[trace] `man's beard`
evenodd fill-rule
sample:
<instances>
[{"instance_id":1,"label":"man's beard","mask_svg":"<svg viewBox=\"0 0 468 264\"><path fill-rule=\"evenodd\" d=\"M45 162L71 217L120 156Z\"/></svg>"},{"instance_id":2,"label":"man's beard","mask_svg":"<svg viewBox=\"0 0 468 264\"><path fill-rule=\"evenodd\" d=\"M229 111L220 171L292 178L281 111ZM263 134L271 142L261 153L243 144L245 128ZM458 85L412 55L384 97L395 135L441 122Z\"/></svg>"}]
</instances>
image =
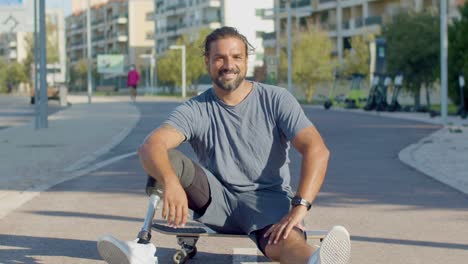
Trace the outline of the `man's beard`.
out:
<instances>
[{"instance_id":1,"label":"man's beard","mask_svg":"<svg viewBox=\"0 0 468 264\"><path fill-rule=\"evenodd\" d=\"M215 84L220 88L226 91L233 91L237 89L243 81L245 79L245 75L241 75L239 69L232 69L230 70L220 70L217 75L216 78L212 78ZM224 81L223 82L222 77L224 74L228 74L231 73L237 74L237 77L233 80L228 81Z\"/></svg>"}]
</instances>

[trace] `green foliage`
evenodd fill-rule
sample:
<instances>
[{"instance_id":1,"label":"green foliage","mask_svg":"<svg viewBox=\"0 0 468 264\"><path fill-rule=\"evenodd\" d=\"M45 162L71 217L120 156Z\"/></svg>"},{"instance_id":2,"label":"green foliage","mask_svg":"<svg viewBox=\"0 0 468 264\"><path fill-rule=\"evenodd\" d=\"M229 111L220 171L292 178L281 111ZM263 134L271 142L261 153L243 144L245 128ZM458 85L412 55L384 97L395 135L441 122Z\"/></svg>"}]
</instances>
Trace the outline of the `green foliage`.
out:
<instances>
[{"instance_id":1,"label":"green foliage","mask_svg":"<svg viewBox=\"0 0 468 264\"><path fill-rule=\"evenodd\" d=\"M428 12L413 13L409 12L404 12L395 16L392 22L384 26L383 31L383 35L387 42L387 65L388 73L393 74L400 72L404 75L405 88L415 94L415 105L419 108L419 96L421 87L423 84L428 88L438 77L439 70L440 46L440 29L438 17Z\"/></svg>"},{"instance_id":2,"label":"green foliage","mask_svg":"<svg viewBox=\"0 0 468 264\"><path fill-rule=\"evenodd\" d=\"M468 83L468 1L459 9L461 15L461 19L456 20L450 25L448 30L449 36L448 61L448 71L449 93L450 97L455 104L460 105L460 89L458 81L458 77L461 72L464 76L465 82ZM468 100L468 88L465 83L464 93L465 103L465 107L468 111L468 104L466 103Z\"/></svg>"},{"instance_id":3,"label":"green foliage","mask_svg":"<svg viewBox=\"0 0 468 264\"><path fill-rule=\"evenodd\" d=\"M358 35L353 37L352 36L350 43L352 48L344 51L344 60L343 75L349 77L353 74L360 74L366 76L368 76L370 68L370 61L369 42L373 40L373 35L364 36Z\"/></svg>"},{"instance_id":4,"label":"green foliage","mask_svg":"<svg viewBox=\"0 0 468 264\"><path fill-rule=\"evenodd\" d=\"M46 43L47 63L49 64L58 63L60 59L59 51L58 30L57 25L51 22L49 18L46 18L46 30L47 34ZM24 72L27 77L26 82L30 83L32 82L31 77L31 70L33 66L34 60L34 38L33 33L27 33L25 37L26 47L26 58L22 61L23 67Z\"/></svg>"},{"instance_id":5,"label":"green foliage","mask_svg":"<svg viewBox=\"0 0 468 264\"><path fill-rule=\"evenodd\" d=\"M204 40L211 30L208 29L201 29L198 33L191 36L184 34L177 40L175 45L186 45L186 85L189 86L193 85L197 86L200 78L206 71L203 54L201 47ZM174 86L172 85L181 86L181 76L181 50L167 50L163 57L159 58L157 63L158 73L158 82L164 85Z\"/></svg>"},{"instance_id":6,"label":"green foliage","mask_svg":"<svg viewBox=\"0 0 468 264\"><path fill-rule=\"evenodd\" d=\"M70 75L70 80L72 87L77 90L83 90L86 88L87 84L87 70L88 68L87 63L87 59L83 58L82 58L72 67ZM92 67L92 77L94 81L96 81L98 77L97 68L95 64L93 64Z\"/></svg>"},{"instance_id":7,"label":"green foliage","mask_svg":"<svg viewBox=\"0 0 468 264\"><path fill-rule=\"evenodd\" d=\"M332 57L332 44L330 39L326 33L311 27L310 29L302 31L296 30L293 34L292 72L293 82L298 87L305 93L307 102L311 102L315 89L316 85L320 82L331 80L333 77L333 70L336 64ZM280 59L280 78L284 80L287 72L287 54L283 49Z\"/></svg>"},{"instance_id":8,"label":"green foliage","mask_svg":"<svg viewBox=\"0 0 468 264\"><path fill-rule=\"evenodd\" d=\"M9 64L7 68L7 74L6 79L5 81L13 87L17 87L21 82L25 82L27 81L27 77L24 70L23 65L17 62L12 62L14 63Z\"/></svg>"},{"instance_id":9,"label":"green foliage","mask_svg":"<svg viewBox=\"0 0 468 264\"><path fill-rule=\"evenodd\" d=\"M7 71L7 64L3 58L1 56L0 59L0 93L3 93L7 91L6 83Z\"/></svg>"},{"instance_id":10,"label":"green foliage","mask_svg":"<svg viewBox=\"0 0 468 264\"><path fill-rule=\"evenodd\" d=\"M0 58L0 92L5 92L9 91L9 88L12 89L16 88L20 83L28 81L22 64L15 62L8 64L6 62L3 58Z\"/></svg>"},{"instance_id":11,"label":"green foliage","mask_svg":"<svg viewBox=\"0 0 468 264\"><path fill-rule=\"evenodd\" d=\"M59 39L58 25L50 21L49 16L46 20L46 27L47 37L46 42L47 48L46 46L47 52L47 63L49 64L58 63L60 58L59 55L59 42L58 37Z\"/></svg>"}]
</instances>

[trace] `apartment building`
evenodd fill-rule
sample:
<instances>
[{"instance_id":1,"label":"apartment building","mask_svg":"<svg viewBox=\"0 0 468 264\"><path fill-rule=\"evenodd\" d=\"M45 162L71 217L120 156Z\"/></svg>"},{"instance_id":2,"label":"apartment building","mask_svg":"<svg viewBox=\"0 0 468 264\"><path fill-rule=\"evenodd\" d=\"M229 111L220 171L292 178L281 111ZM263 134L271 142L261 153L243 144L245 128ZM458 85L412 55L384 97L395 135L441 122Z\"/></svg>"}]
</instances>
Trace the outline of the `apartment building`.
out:
<instances>
[{"instance_id":1,"label":"apartment building","mask_svg":"<svg viewBox=\"0 0 468 264\"><path fill-rule=\"evenodd\" d=\"M297 26L304 26L308 23L317 26L323 30L327 31L335 47L335 53L340 61L343 57L344 49L350 48L350 40L353 36L369 34L380 35L383 24L390 21L395 14L402 10L408 10L421 11L425 9L438 9L440 2L436 0L290 0L291 8L292 23ZM276 28L282 35L286 30L287 20L286 1L279 0L275 0L275 8L280 11L276 13L272 10L264 10L264 17L267 19L278 17ZM449 20L459 15L456 7L466 0L449 0L448 10ZM268 34L265 43L267 49L275 49L277 34Z\"/></svg>"},{"instance_id":2,"label":"apartment building","mask_svg":"<svg viewBox=\"0 0 468 264\"><path fill-rule=\"evenodd\" d=\"M125 54L127 64L134 64L143 69L148 63L143 55L151 54L154 43L154 21L153 17L154 5L153 0L93 0L90 7L91 19L91 53L94 60L100 54ZM72 0L72 14L66 18L66 26L67 30L66 34L67 44L66 52L71 66L75 65L80 59L87 58L87 29L86 18L87 10L86 1L78 0Z\"/></svg>"},{"instance_id":3,"label":"apartment building","mask_svg":"<svg viewBox=\"0 0 468 264\"><path fill-rule=\"evenodd\" d=\"M263 32L270 32L274 30L273 20L266 20L259 16L256 10L261 9L269 9L273 8L273 0L257 0L253 1L241 0L156 0L156 6L155 20L156 24L156 37L155 35L156 47L158 56L161 56L181 35L186 34L190 36L203 28L215 29L221 26L229 26L236 27L240 32L246 36L249 41L255 48L255 54L249 55L249 64L247 76L253 76L254 68L263 65Z\"/></svg>"},{"instance_id":4,"label":"apartment building","mask_svg":"<svg viewBox=\"0 0 468 264\"><path fill-rule=\"evenodd\" d=\"M26 57L26 53L27 47L25 39L26 35L26 32L17 32L15 33L0 33L0 55L5 61L10 62L19 62L23 61Z\"/></svg>"}]
</instances>

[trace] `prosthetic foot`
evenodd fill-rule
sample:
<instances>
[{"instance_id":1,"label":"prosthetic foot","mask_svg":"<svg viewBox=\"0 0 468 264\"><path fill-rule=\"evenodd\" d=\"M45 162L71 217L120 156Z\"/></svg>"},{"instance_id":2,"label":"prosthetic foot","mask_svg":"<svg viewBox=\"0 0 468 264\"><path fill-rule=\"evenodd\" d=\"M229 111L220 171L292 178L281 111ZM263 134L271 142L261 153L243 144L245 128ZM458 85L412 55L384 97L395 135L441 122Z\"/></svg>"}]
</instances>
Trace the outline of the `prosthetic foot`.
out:
<instances>
[{"instance_id":1,"label":"prosthetic foot","mask_svg":"<svg viewBox=\"0 0 468 264\"><path fill-rule=\"evenodd\" d=\"M151 228L153 219L159 202L162 196L162 190L154 186L154 181L151 187L149 179L146 190L150 198L149 204L142 228L138 234L136 240L132 241L122 241L110 235L104 236L99 239L97 245L98 251L103 260L104 260L109 264L158 264L158 260L155 255L156 251L156 247L150 242L151 238Z\"/></svg>"}]
</instances>

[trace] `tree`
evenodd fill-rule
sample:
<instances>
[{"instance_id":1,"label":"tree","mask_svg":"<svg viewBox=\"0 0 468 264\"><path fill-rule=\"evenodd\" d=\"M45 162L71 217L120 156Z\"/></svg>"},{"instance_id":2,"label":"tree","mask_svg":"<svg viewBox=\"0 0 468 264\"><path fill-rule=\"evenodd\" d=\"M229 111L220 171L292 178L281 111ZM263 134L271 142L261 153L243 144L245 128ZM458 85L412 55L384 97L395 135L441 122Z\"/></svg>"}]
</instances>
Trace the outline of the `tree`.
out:
<instances>
[{"instance_id":1,"label":"tree","mask_svg":"<svg viewBox=\"0 0 468 264\"><path fill-rule=\"evenodd\" d=\"M203 49L202 45L206 36L210 33L210 29L202 29L196 34L192 36L192 40L185 35L184 44L186 45L187 59L187 86L194 85L195 90L196 88L197 90L200 77L206 73L206 69L204 60Z\"/></svg>"},{"instance_id":2,"label":"tree","mask_svg":"<svg viewBox=\"0 0 468 264\"><path fill-rule=\"evenodd\" d=\"M7 66L5 82L7 87L8 92L11 92L12 89L17 87L20 83L25 82L26 82L28 78L24 70L23 65L17 62L13 62Z\"/></svg>"},{"instance_id":3,"label":"tree","mask_svg":"<svg viewBox=\"0 0 468 264\"><path fill-rule=\"evenodd\" d=\"M176 54L175 50L168 50L164 55L164 56L159 59L157 64L158 80L159 84L162 85L171 87L171 93L174 93L174 85L181 85L181 71L180 54Z\"/></svg>"},{"instance_id":4,"label":"tree","mask_svg":"<svg viewBox=\"0 0 468 264\"><path fill-rule=\"evenodd\" d=\"M6 83L7 71L7 64L3 58L1 56L0 59L0 92L3 93L7 91Z\"/></svg>"},{"instance_id":5,"label":"tree","mask_svg":"<svg viewBox=\"0 0 468 264\"><path fill-rule=\"evenodd\" d=\"M73 86L77 88L77 90L81 90L85 89L87 77L87 59L83 58L82 58L75 64L71 70L70 81Z\"/></svg>"},{"instance_id":6,"label":"tree","mask_svg":"<svg viewBox=\"0 0 468 264\"><path fill-rule=\"evenodd\" d=\"M305 93L307 102L311 102L317 83L330 80L333 78L333 70L335 66L335 63L332 57L332 44L330 39L326 33L314 27L308 27L310 28L299 31L295 29L293 41L292 66L293 64L292 75L294 84L298 87ZM280 56L280 78L284 80L285 74L287 71L287 56L285 51L283 50Z\"/></svg>"},{"instance_id":7,"label":"tree","mask_svg":"<svg viewBox=\"0 0 468 264\"><path fill-rule=\"evenodd\" d=\"M404 76L405 88L414 94L415 106L418 110L420 107L420 94L421 86L424 85L428 91L438 77L440 52L440 30L438 17L429 12L411 13L413 12L404 12L395 16L392 22L384 26L383 33L387 43L387 67L390 74L402 73Z\"/></svg>"},{"instance_id":8,"label":"tree","mask_svg":"<svg viewBox=\"0 0 468 264\"><path fill-rule=\"evenodd\" d=\"M192 35L185 34L178 38L175 45L185 45L186 49L186 82L187 86L193 85L197 88L200 77L206 73L203 52L201 48L203 41L210 31L209 29L203 29ZM158 60L158 80L163 84L181 86L181 54L180 50L167 50L164 56Z\"/></svg>"},{"instance_id":9,"label":"tree","mask_svg":"<svg viewBox=\"0 0 468 264\"><path fill-rule=\"evenodd\" d=\"M373 41L373 36L369 35L365 36L358 35L351 38L350 43L352 48L345 50L344 55L344 60L343 75L348 77L354 74L360 74L364 76L368 76L370 68L370 62L369 41Z\"/></svg>"},{"instance_id":10,"label":"tree","mask_svg":"<svg viewBox=\"0 0 468 264\"><path fill-rule=\"evenodd\" d=\"M460 104L460 89L458 81L459 74L463 74L465 80L468 80L468 1L463 6L459 8L461 18L453 21L448 30L449 43L448 58L448 77L449 93L450 97L455 104ZM465 110L468 111L468 88L466 86L464 92L465 103L464 101Z\"/></svg>"},{"instance_id":11,"label":"tree","mask_svg":"<svg viewBox=\"0 0 468 264\"><path fill-rule=\"evenodd\" d=\"M60 62L59 48L58 33L58 29L57 24L53 23L49 17L47 17L46 22L46 30L47 34L46 41L47 64L54 64ZM26 58L22 61L23 67L24 72L27 77L26 81L31 83L31 71L33 66L34 60L34 40L33 33L29 33L25 35L26 51Z\"/></svg>"}]
</instances>

